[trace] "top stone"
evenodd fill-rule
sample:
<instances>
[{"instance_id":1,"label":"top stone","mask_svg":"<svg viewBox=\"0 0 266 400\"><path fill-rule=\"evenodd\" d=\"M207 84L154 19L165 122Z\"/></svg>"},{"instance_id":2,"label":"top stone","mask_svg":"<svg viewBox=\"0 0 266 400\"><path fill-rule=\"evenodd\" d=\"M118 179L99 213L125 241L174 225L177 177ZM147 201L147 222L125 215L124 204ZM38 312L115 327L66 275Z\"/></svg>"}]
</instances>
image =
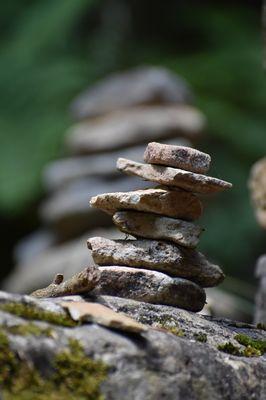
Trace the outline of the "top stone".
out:
<instances>
[{"instance_id":1,"label":"top stone","mask_svg":"<svg viewBox=\"0 0 266 400\"><path fill-rule=\"evenodd\" d=\"M179 168L185 170L197 173L204 174L208 171L210 166L211 158L208 154L204 153L190 147L179 146L159 143L155 142L152 142L148 144L144 154L144 162L152 164L158 164L166 166Z\"/></svg>"}]
</instances>

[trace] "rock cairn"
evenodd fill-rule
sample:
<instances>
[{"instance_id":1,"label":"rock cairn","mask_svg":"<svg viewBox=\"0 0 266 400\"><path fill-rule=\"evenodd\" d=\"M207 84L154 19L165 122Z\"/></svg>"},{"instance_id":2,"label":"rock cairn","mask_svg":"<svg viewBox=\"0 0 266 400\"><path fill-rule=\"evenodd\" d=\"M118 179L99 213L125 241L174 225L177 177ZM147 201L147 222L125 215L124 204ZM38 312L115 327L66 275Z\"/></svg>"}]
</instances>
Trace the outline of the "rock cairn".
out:
<instances>
[{"instance_id":1,"label":"rock cairn","mask_svg":"<svg viewBox=\"0 0 266 400\"><path fill-rule=\"evenodd\" d=\"M87 242L95 263L99 265L101 276L98 287L93 291L97 294L102 294L128 298L151 303L175 306L193 311L199 311L203 308L206 298L204 287L216 286L225 278L221 269L207 260L204 255L196 250L199 241L199 237L203 229L193 222L202 215L202 203L196 194L209 194L221 191L232 187L230 183L205 175L209 168L211 159L209 155L189 147L177 146L157 143L153 142L148 144L144 154L145 164L121 158L117 162L117 170L163 186L126 192L107 193L93 197L90 202L91 206L100 209L113 216L113 221L120 231L132 236L136 239L114 240L106 239L102 237L91 237Z\"/></svg>"}]
</instances>

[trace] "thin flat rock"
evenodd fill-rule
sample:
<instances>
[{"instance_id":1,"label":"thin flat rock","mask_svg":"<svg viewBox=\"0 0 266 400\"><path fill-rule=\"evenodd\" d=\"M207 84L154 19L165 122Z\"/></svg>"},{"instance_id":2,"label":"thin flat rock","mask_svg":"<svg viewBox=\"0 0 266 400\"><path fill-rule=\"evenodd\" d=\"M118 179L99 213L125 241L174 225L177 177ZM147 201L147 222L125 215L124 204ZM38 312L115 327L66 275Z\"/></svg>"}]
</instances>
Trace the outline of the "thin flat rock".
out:
<instances>
[{"instance_id":1,"label":"thin flat rock","mask_svg":"<svg viewBox=\"0 0 266 400\"><path fill-rule=\"evenodd\" d=\"M148 189L126 192L106 193L92 197L90 203L92 207L100 209L112 215L117 211L124 210L133 210L145 212L149 212L170 217L183 219L189 221L197 219L202 215L202 204L198 197L188 192L181 190L177 190L171 191L166 189L156 188L154 189Z\"/></svg>"},{"instance_id":2,"label":"thin flat rock","mask_svg":"<svg viewBox=\"0 0 266 400\"><path fill-rule=\"evenodd\" d=\"M118 228L123 232L130 234L137 237L142 237L150 239L168 240L185 247L194 248L198 245L200 235L203 229L199 226L193 223L167 217L159 216L155 214L131 211L119 211L113 215L113 221Z\"/></svg>"},{"instance_id":3,"label":"thin flat rock","mask_svg":"<svg viewBox=\"0 0 266 400\"><path fill-rule=\"evenodd\" d=\"M189 147L157 143L158 142L152 142L148 144L144 153L144 160L146 163L163 165L165 166L174 167L197 173L201 174L205 174L209 170L211 159L210 155Z\"/></svg>"},{"instance_id":4,"label":"thin flat rock","mask_svg":"<svg viewBox=\"0 0 266 400\"><path fill-rule=\"evenodd\" d=\"M204 306L206 298L205 292L200 286L190 281L183 279L170 277L160 272L147 270L117 266L107 266L99 268L101 273L99 283L92 293L98 295L111 295L119 297L132 299L149 303L173 306L196 312L201 310Z\"/></svg>"},{"instance_id":5,"label":"thin flat rock","mask_svg":"<svg viewBox=\"0 0 266 400\"><path fill-rule=\"evenodd\" d=\"M209 194L225 190L231 188L232 184L228 182L212 177L183 170L175 168L156 165L144 164L136 162L123 158L119 158L117 162L117 169L129 175L137 176L144 180L155 182L163 185L177 187L185 190L203 194Z\"/></svg>"},{"instance_id":6,"label":"thin flat rock","mask_svg":"<svg viewBox=\"0 0 266 400\"><path fill-rule=\"evenodd\" d=\"M142 268L160 271L174 277L180 277L189 279L204 287L210 287L215 286L222 282L224 278L224 274L218 266L211 263L207 260L203 254L195 250L177 246L170 242L151 240L112 240L99 237L88 238L87 243L96 264L101 265L121 265L138 268Z\"/></svg>"}]
</instances>

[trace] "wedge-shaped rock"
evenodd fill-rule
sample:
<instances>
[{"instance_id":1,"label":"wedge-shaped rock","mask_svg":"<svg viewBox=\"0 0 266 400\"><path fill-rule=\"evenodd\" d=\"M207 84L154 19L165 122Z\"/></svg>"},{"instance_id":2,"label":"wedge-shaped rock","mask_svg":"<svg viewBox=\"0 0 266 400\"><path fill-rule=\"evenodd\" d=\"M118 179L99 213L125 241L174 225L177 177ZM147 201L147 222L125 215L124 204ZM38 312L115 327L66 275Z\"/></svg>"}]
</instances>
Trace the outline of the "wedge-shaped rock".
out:
<instances>
[{"instance_id":1,"label":"wedge-shaped rock","mask_svg":"<svg viewBox=\"0 0 266 400\"><path fill-rule=\"evenodd\" d=\"M125 192L107 193L92 197L90 203L92 207L98 208L112 215L117 211L122 210L133 210L153 213L175 218L179 218L190 221L199 218L202 213L202 205L198 197L188 192L181 190L170 191L165 189L156 188L154 189L148 189Z\"/></svg>"},{"instance_id":2,"label":"wedge-shaped rock","mask_svg":"<svg viewBox=\"0 0 266 400\"><path fill-rule=\"evenodd\" d=\"M204 174L209 170L211 159L210 155L189 147L157 143L158 142L150 142L147 147L144 154L144 161L148 163L154 164L158 164L166 166L174 167L197 173Z\"/></svg>"},{"instance_id":3,"label":"wedge-shaped rock","mask_svg":"<svg viewBox=\"0 0 266 400\"><path fill-rule=\"evenodd\" d=\"M202 231L202 228L190 222L183 221L179 219L175 219L167 217L158 216L154 214L131 211L121 211L114 214L113 221L121 231L137 237L142 237L150 239L168 240L180 245L191 248L196 247L199 241L199 237Z\"/></svg>"},{"instance_id":4,"label":"wedge-shaped rock","mask_svg":"<svg viewBox=\"0 0 266 400\"><path fill-rule=\"evenodd\" d=\"M121 265L148 269L160 271L172 276L186 278L191 280L199 284L204 287L208 287L215 286L223 281L224 277L223 273L219 267L209 262L202 254L195 250L182 248L168 242L152 240L111 240L100 237L88 238L88 246L92 251L92 256L95 262L99 265Z\"/></svg>"},{"instance_id":5,"label":"wedge-shaped rock","mask_svg":"<svg viewBox=\"0 0 266 400\"><path fill-rule=\"evenodd\" d=\"M180 307L192 311L199 311L203 308L206 299L206 295L203 289L193 282L183 279L170 277L160 272L147 270L117 266L107 266L105 267L100 267L100 280L98 285L92 293L103 295L109 295L128 298L149 303L159 304Z\"/></svg>"},{"instance_id":6,"label":"wedge-shaped rock","mask_svg":"<svg viewBox=\"0 0 266 400\"><path fill-rule=\"evenodd\" d=\"M119 158L117 162L117 169L129 175L134 175L146 180L169 186L178 187L190 191L205 194L215 193L232 187L231 183L212 177L194 173L175 168L156 165L143 164L122 158Z\"/></svg>"}]
</instances>

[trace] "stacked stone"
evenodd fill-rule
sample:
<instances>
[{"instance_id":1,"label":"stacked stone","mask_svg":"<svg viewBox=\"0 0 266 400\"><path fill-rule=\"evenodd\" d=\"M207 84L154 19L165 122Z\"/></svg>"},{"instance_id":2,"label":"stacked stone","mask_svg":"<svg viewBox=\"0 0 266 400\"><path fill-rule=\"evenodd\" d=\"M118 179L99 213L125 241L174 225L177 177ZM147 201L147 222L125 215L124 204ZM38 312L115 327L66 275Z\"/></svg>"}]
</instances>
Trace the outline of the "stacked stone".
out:
<instances>
[{"instance_id":1,"label":"stacked stone","mask_svg":"<svg viewBox=\"0 0 266 400\"><path fill-rule=\"evenodd\" d=\"M131 235L136 239L111 240L100 237L95 237L88 239L88 246L91 250L94 261L98 264L101 272L100 284L95 290L96 294L102 294L128 298L153 303L175 306L193 311L199 311L203 308L206 298L204 288L218 285L225 278L221 269L207 260L204 255L195 250L199 241L199 237L203 229L193 222L202 215L202 204L197 194L210 194L232 187L230 183L205 175L209 168L211 159L209 155L189 147L162 144L153 142L148 144L144 154L144 164L121 158L117 161L117 169L127 173L163 186L127 192L107 193L91 198L91 205L112 215L114 224L124 233Z\"/></svg>"}]
</instances>

